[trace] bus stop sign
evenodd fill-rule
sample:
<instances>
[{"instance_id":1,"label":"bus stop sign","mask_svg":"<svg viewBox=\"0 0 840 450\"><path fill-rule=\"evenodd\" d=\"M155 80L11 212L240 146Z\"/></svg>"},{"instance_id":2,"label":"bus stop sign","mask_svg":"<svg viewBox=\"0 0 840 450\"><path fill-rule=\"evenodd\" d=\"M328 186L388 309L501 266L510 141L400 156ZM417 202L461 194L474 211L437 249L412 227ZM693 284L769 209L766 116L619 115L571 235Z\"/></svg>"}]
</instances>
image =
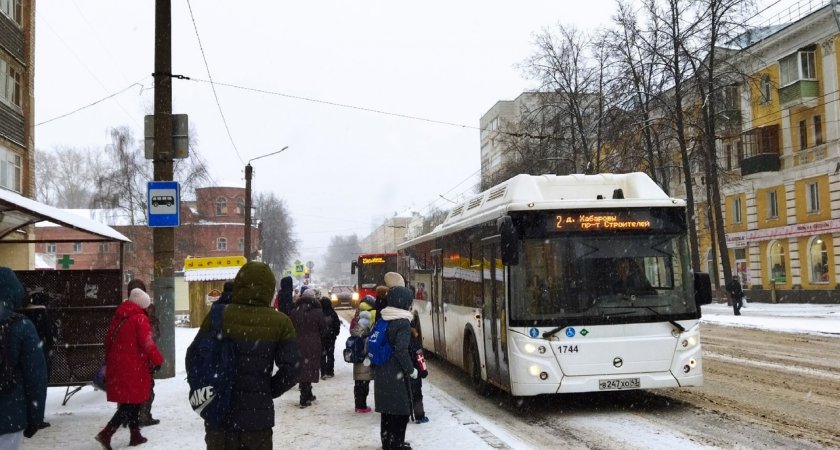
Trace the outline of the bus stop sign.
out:
<instances>
[{"instance_id":1,"label":"bus stop sign","mask_svg":"<svg viewBox=\"0 0 840 450\"><path fill-rule=\"evenodd\" d=\"M180 201L179 191L179 183L172 181L148 181L147 197L148 227L176 227L180 225L179 205Z\"/></svg>"}]
</instances>

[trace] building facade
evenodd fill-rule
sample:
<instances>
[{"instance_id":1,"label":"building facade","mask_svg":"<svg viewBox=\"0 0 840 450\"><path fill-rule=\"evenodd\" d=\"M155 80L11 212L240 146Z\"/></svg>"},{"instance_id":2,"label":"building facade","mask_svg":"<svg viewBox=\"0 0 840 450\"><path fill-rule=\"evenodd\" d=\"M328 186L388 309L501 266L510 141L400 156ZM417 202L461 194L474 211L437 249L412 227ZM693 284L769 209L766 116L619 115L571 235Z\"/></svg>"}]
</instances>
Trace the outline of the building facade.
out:
<instances>
[{"instance_id":1,"label":"building facade","mask_svg":"<svg viewBox=\"0 0 840 450\"><path fill-rule=\"evenodd\" d=\"M34 0L0 0L0 188L10 190L29 198L34 198L34 44L35 4ZM4 266L30 268L34 266L34 254L32 245L6 245L0 246L0 260ZM32 238L31 227L28 232L15 233L10 239L26 240Z\"/></svg>"},{"instance_id":2,"label":"building facade","mask_svg":"<svg viewBox=\"0 0 840 450\"><path fill-rule=\"evenodd\" d=\"M720 142L719 157L732 180L722 185L722 198L729 257L736 275L747 290L747 296L764 301L797 302L839 302L840 263L840 121L839 67L836 48L840 42L837 18L828 2L824 7L776 30L748 48L745 54L753 55L742 64L750 76L748 82L740 86L742 133ZM707 239L701 251L708 262L714 259Z\"/></svg>"}]
</instances>

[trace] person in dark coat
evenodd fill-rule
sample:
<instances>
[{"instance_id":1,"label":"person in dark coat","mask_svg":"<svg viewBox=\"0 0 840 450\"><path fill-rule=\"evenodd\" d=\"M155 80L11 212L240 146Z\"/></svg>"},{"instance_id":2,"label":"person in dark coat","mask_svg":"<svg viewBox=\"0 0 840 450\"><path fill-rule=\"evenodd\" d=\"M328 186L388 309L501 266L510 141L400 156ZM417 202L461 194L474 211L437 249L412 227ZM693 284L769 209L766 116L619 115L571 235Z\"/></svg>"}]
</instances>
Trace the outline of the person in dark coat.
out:
<instances>
[{"instance_id":1,"label":"person in dark coat","mask_svg":"<svg viewBox=\"0 0 840 450\"><path fill-rule=\"evenodd\" d=\"M279 311L287 315L289 315L294 307L293 296L294 291L293 284L293 280L291 276L285 276L280 281L280 287L277 293L277 305L274 307Z\"/></svg>"},{"instance_id":2,"label":"person in dark coat","mask_svg":"<svg viewBox=\"0 0 840 450\"><path fill-rule=\"evenodd\" d=\"M234 282L232 281L228 281L224 283L223 290L222 294L216 302L216 303L221 304L229 304L232 302Z\"/></svg>"},{"instance_id":3,"label":"person in dark coat","mask_svg":"<svg viewBox=\"0 0 840 450\"><path fill-rule=\"evenodd\" d=\"M105 427L95 438L107 450L111 449L110 441L115 432L122 426L128 426L130 431L130 446L135 446L147 442L146 438L140 434L139 415L141 406L150 396L153 372L160 368L164 360L153 340L150 322L145 310L151 305L151 298L138 287L131 291L128 299L117 308L105 337L107 392L107 400L118 404L117 411Z\"/></svg>"},{"instance_id":4,"label":"person in dark coat","mask_svg":"<svg viewBox=\"0 0 840 450\"><path fill-rule=\"evenodd\" d=\"M321 297L320 302L325 322L324 332L321 337L322 346L321 367L321 380L334 377L335 351L335 343L341 328L341 323L337 314L333 308L329 297Z\"/></svg>"},{"instance_id":5,"label":"person in dark coat","mask_svg":"<svg viewBox=\"0 0 840 450\"><path fill-rule=\"evenodd\" d=\"M205 424L205 443L208 450L240 449L261 450L271 450L273 446L272 428L275 424L275 412L273 399L279 397L296 383L301 360L294 328L289 318L272 308L271 303L275 287L276 280L269 266L261 262L249 262L241 267L234 280L232 303L224 306L222 326L227 336L236 343L238 359L230 412L221 427L211 427ZM210 328L210 315L206 314L198 332L207 332Z\"/></svg>"},{"instance_id":6,"label":"person in dark coat","mask_svg":"<svg viewBox=\"0 0 840 450\"><path fill-rule=\"evenodd\" d=\"M300 389L300 408L309 406L317 399L312 390L312 383L317 383L319 379L322 343L321 337L325 329L325 322L320 303L313 289L303 289L295 307L291 312L291 320L294 326L303 360L302 366L298 378Z\"/></svg>"},{"instance_id":7,"label":"person in dark coat","mask_svg":"<svg viewBox=\"0 0 840 450\"><path fill-rule=\"evenodd\" d=\"M743 305L744 292L740 283L738 279L737 275L733 275L732 279L726 286L731 298L734 314L735 316L741 315L740 310Z\"/></svg>"},{"instance_id":8,"label":"person in dark coat","mask_svg":"<svg viewBox=\"0 0 840 450\"><path fill-rule=\"evenodd\" d=\"M383 365L375 366L375 381L374 386L375 410L381 414L380 434L383 450L411 450L411 445L405 442L405 430L412 411L409 378L414 379L418 378L419 372L415 367L413 362L414 356L410 353L411 323L413 317L410 309L413 299L410 289L402 286L390 288L387 298L388 306L383 309L377 320L388 321L387 338L393 350L391 358Z\"/></svg>"},{"instance_id":9,"label":"person in dark coat","mask_svg":"<svg viewBox=\"0 0 840 450\"><path fill-rule=\"evenodd\" d=\"M419 376L415 379L410 379L410 387L412 398L413 417L416 424L428 423L430 419L426 416L423 402L422 385L422 379L427 377L428 371L426 368L422 345L419 339L419 333L417 332L415 320L412 320L411 337L409 348L411 354L412 354L414 366L419 371Z\"/></svg>"},{"instance_id":10,"label":"person in dark coat","mask_svg":"<svg viewBox=\"0 0 840 450\"><path fill-rule=\"evenodd\" d=\"M51 364L54 352L55 338L55 328L53 320L47 307L49 300L49 295L44 292L36 292L24 298L23 302L17 312L27 317L35 325L46 360L47 372L47 379L49 383L51 371Z\"/></svg>"},{"instance_id":11,"label":"person in dark coat","mask_svg":"<svg viewBox=\"0 0 840 450\"><path fill-rule=\"evenodd\" d=\"M12 312L20 306L25 294L24 288L13 271L6 267L0 267L0 323L10 322L9 329L9 363L16 367L14 384L10 391L0 396L0 449L17 449L21 447L23 437L31 438L39 429L39 425L43 423L47 390L47 372L44 354L40 347L40 340L35 327L29 319Z\"/></svg>"}]
</instances>

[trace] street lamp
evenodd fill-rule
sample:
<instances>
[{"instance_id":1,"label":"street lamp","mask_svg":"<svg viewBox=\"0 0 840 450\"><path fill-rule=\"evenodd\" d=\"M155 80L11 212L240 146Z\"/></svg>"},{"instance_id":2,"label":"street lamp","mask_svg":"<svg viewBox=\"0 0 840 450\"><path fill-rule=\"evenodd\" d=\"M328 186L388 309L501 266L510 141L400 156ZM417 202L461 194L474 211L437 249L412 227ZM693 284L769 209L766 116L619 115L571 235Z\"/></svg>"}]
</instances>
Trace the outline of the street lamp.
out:
<instances>
[{"instance_id":1,"label":"street lamp","mask_svg":"<svg viewBox=\"0 0 840 450\"><path fill-rule=\"evenodd\" d=\"M243 251L246 261L250 260L251 252L251 208L252 201L251 188L252 170L251 161L273 155L282 152L289 148L286 146L277 151L250 159L245 167L246 192L245 195L245 212L244 247Z\"/></svg>"}]
</instances>

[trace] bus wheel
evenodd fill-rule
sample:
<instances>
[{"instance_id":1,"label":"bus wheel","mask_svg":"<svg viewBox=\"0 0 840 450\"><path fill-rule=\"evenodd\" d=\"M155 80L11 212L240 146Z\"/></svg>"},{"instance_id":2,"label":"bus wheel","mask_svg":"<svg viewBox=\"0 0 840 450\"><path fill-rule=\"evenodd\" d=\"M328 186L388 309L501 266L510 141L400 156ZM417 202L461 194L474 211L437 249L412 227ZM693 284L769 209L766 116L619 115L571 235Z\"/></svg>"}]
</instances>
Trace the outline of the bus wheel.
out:
<instances>
[{"instance_id":1,"label":"bus wheel","mask_svg":"<svg viewBox=\"0 0 840 450\"><path fill-rule=\"evenodd\" d=\"M468 350L465 358L467 371L472 386L479 395L485 396L489 394L489 385L482 379L480 363L480 357L474 337L470 337L468 345Z\"/></svg>"}]
</instances>

